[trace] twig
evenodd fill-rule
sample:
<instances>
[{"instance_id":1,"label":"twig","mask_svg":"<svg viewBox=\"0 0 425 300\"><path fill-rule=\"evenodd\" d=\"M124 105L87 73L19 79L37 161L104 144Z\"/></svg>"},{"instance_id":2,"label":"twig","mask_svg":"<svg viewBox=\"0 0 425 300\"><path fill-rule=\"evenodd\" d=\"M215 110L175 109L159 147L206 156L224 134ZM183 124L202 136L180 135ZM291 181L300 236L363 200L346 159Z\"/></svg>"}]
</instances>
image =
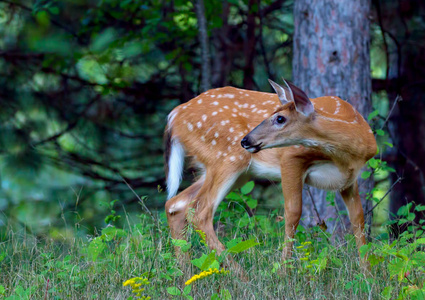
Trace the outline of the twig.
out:
<instances>
[{"instance_id":1,"label":"twig","mask_svg":"<svg viewBox=\"0 0 425 300\"><path fill-rule=\"evenodd\" d=\"M161 229L160 229L158 221L149 209L148 209L143 200L134 190L130 185L125 179L121 174L121 178L128 187L133 193L140 202L142 206L150 216L156 225L159 232L162 233Z\"/></svg>"},{"instance_id":2,"label":"twig","mask_svg":"<svg viewBox=\"0 0 425 300\"><path fill-rule=\"evenodd\" d=\"M393 110L394 110L397 103L402 101L403 100L401 96L399 95L398 94L394 101L393 105L387 116L387 117L382 125L380 129L382 130L388 121L391 116L393 112Z\"/></svg>"},{"instance_id":3,"label":"twig","mask_svg":"<svg viewBox=\"0 0 425 300\"><path fill-rule=\"evenodd\" d=\"M314 209L316 213L317 217L319 221L319 224L322 224L322 221L319 214L314 200L311 193L309 188L307 186L307 191L312 201Z\"/></svg>"},{"instance_id":4,"label":"twig","mask_svg":"<svg viewBox=\"0 0 425 300\"><path fill-rule=\"evenodd\" d=\"M392 190L396 184L400 182L402 179L402 177L399 177L392 185L381 199L364 215L366 216L372 212L385 198Z\"/></svg>"}]
</instances>

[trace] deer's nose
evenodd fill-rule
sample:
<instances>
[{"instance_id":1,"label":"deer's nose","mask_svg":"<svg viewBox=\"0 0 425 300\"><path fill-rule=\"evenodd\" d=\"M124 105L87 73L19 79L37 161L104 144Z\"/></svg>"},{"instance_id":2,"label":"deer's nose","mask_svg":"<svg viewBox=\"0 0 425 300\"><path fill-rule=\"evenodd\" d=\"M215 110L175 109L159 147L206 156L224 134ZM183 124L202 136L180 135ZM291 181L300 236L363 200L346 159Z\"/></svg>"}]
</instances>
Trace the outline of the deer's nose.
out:
<instances>
[{"instance_id":1,"label":"deer's nose","mask_svg":"<svg viewBox=\"0 0 425 300\"><path fill-rule=\"evenodd\" d=\"M243 148L247 148L250 147L251 143L250 143L248 138L246 137L244 137L241 141L241 145Z\"/></svg>"}]
</instances>

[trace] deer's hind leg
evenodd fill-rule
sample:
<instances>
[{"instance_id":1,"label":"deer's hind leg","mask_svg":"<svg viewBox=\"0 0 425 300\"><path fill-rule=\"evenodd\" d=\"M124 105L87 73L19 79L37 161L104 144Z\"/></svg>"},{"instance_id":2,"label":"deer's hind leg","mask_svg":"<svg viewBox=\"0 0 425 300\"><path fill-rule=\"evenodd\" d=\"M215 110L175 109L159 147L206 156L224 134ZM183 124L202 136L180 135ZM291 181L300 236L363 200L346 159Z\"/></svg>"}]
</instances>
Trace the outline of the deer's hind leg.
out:
<instances>
[{"instance_id":1,"label":"deer's hind leg","mask_svg":"<svg viewBox=\"0 0 425 300\"><path fill-rule=\"evenodd\" d=\"M204 178L203 176L190 186L180 193L166 202L165 207L168 222L170 229L171 235L173 239L186 239L185 227L187 224L187 217L188 209L191 203L194 199L203 185ZM189 261L189 257L181 251L180 247L175 247L175 251L178 259L182 265L185 261Z\"/></svg>"},{"instance_id":2,"label":"deer's hind leg","mask_svg":"<svg viewBox=\"0 0 425 300\"><path fill-rule=\"evenodd\" d=\"M213 220L214 214L219 204L236 183L241 173L237 168L230 168L224 165L219 168L207 168L205 180L194 201L193 202L193 208L196 210L192 221L197 229L202 230L205 234L207 243L210 248L217 250L218 255L225 249L223 245L219 240L213 228Z\"/></svg>"}]
</instances>

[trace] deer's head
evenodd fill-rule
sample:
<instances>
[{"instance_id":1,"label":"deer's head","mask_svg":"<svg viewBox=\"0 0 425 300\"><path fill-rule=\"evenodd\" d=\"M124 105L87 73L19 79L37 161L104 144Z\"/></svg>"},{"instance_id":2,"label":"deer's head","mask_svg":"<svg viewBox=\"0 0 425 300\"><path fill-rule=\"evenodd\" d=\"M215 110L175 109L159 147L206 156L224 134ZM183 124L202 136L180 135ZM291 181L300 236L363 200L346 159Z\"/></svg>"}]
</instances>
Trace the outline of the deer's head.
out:
<instances>
[{"instance_id":1,"label":"deer's head","mask_svg":"<svg viewBox=\"0 0 425 300\"><path fill-rule=\"evenodd\" d=\"M308 145L315 142L309 139L309 133L314 115L314 107L307 95L300 89L291 83L284 81L285 85L281 86L273 81L268 80L277 94L282 104L270 117L266 119L255 128L242 139L241 144L247 151L255 153L263 149L289 146L294 145Z\"/></svg>"}]
</instances>

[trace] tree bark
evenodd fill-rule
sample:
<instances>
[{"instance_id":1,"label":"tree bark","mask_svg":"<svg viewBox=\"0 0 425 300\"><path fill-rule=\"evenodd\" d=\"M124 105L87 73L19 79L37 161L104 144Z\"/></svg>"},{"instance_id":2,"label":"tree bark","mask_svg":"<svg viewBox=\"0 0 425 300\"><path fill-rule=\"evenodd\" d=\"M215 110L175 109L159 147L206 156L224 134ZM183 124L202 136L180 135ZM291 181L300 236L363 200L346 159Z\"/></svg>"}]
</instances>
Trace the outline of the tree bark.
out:
<instances>
[{"instance_id":1,"label":"tree bark","mask_svg":"<svg viewBox=\"0 0 425 300\"><path fill-rule=\"evenodd\" d=\"M201 50L201 73L202 71L201 78L201 87L200 85L201 93L211 88L211 70L210 61L209 46L207 26L206 22L205 9L203 0L197 0L195 7L198 23L198 34L200 42Z\"/></svg>"},{"instance_id":2,"label":"tree bark","mask_svg":"<svg viewBox=\"0 0 425 300\"><path fill-rule=\"evenodd\" d=\"M326 95L334 95L340 97L350 103L366 118L371 111L371 89L369 43L369 28L370 0L364 0L355 1L349 0L324 0L320 1L302 0L296 0L294 7L294 23L295 29L294 38L293 77L294 83L304 90L310 98L314 98ZM326 205L326 192L311 188L312 194L322 220L337 217L336 208ZM317 221L316 214L313 210L312 200L307 193L304 198L303 205L304 225L315 225ZM369 211L370 201L365 201L365 193L371 190L373 182L369 180L364 183L361 179L359 184L364 210ZM334 230L336 222L326 221L329 229ZM337 208L346 210L341 200L337 200ZM348 218L343 216L343 228L349 224Z\"/></svg>"}]
</instances>

